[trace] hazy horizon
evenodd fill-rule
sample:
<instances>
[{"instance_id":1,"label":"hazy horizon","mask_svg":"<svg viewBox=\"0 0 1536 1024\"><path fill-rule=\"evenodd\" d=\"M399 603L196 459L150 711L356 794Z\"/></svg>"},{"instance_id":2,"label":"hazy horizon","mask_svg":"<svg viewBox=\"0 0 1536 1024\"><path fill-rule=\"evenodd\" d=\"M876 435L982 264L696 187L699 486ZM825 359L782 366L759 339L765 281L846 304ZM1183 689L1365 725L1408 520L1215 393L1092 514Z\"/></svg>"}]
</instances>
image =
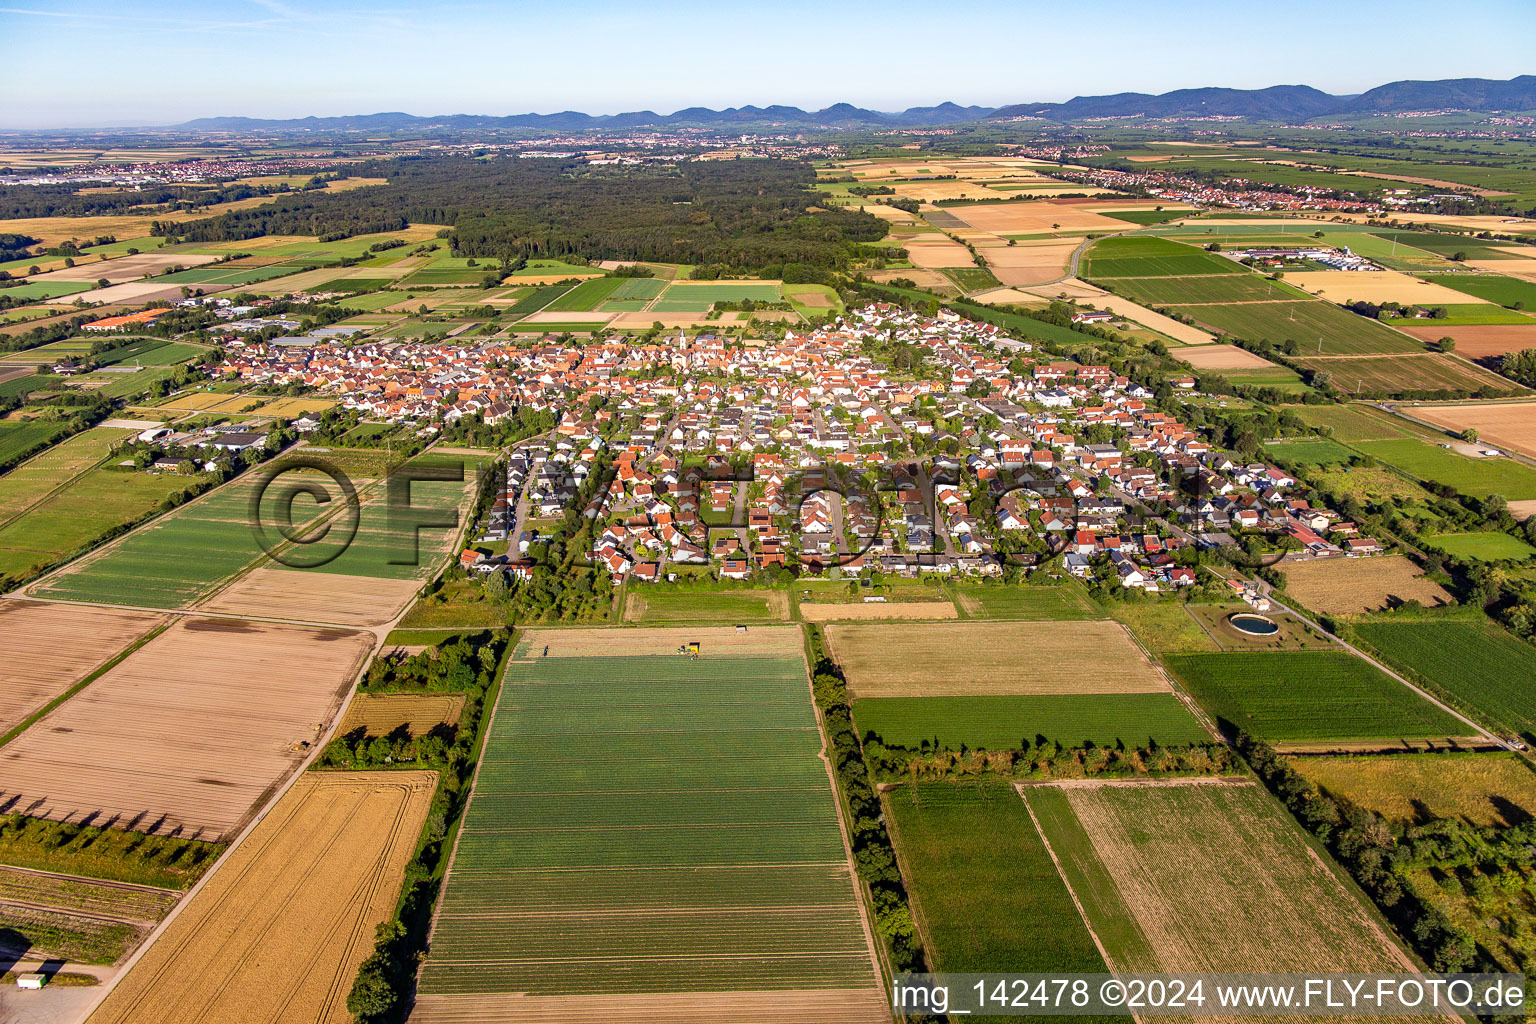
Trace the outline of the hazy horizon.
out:
<instances>
[{"instance_id":1,"label":"hazy horizon","mask_svg":"<svg viewBox=\"0 0 1536 1024\"><path fill-rule=\"evenodd\" d=\"M782 104L813 110L843 102L888 112L948 102L987 107L1122 92L1156 93L1210 86L1251 89L1283 84L1308 85L1333 94L1354 94L1397 79L1508 78L1532 71L1528 42L1536 25L1536 6L1520 0L1488 0L1459 7L1453 19L1428 0L1364 0L1350 6L1302 0L1275 15L1277 31L1232 36L1230 7L1200 0L1170 0L1159 5L1107 0L1088 19L1054 4L981 0L938 16L909 0L880 5L817 5L789 0L766 13L687 0L648 10L597 0L573 10L432 0L385 8L322 0L299 7L279 0L60 0L45 7L0 7L0 38L16 80L46 82L0 116L7 130L166 125L203 117L299 118L400 111L419 115L552 113L571 109L593 114ZM1383 35L1383 26L1435 24L1435 47L1426 50Z\"/></svg>"}]
</instances>

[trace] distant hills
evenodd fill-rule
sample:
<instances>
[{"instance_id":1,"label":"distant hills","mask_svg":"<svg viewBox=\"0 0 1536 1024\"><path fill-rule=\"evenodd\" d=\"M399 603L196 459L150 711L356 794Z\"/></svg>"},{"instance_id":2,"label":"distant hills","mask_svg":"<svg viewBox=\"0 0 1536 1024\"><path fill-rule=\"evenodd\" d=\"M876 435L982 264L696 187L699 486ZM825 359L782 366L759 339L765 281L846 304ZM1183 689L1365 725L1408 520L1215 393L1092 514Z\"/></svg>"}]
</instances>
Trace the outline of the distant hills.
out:
<instances>
[{"instance_id":1,"label":"distant hills","mask_svg":"<svg viewBox=\"0 0 1536 1024\"><path fill-rule=\"evenodd\" d=\"M550 114L418 116L399 112L280 120L233 117L200 118L173 127L189 131L220 132L389 132L533 130L568 132L693 126L797 128L811 130L934 126L1033 116L1065 124L1090 118L1235 116L1253 120L1295 123L1322 118L1463 108L1475 112L1536 110L1536 76L1526 75L1506 81L1475 79L1393 82L1357 95L1332 95L1307 86L1277 86L1255 90L1204 88L1178 90L1160 95L1133 93L1075 98L1064 103L1024 103L995 108L946 104L885 113L841 103L813 112L790 106L748 106L718 110L695 106L664 115L649 110L600 116L571 111Z\"/></svg>"}]
</instances>

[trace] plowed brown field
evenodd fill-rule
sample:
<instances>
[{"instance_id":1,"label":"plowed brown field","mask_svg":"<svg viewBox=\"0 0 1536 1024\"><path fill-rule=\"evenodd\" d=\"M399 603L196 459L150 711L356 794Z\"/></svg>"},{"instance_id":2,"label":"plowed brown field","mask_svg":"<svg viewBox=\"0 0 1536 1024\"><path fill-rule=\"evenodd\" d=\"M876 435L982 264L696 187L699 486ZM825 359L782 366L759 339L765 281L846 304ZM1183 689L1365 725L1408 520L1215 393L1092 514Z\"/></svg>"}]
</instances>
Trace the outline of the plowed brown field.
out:
<instances>
[{"instance_id":1,"label":"plowed brown field","mask_svg":"<svg viewBox=\"0 0 1536 1024\"><path fill-rule=\"evenodd\" d=\"M81 820L209 840L228 838L304 756L336 713L342 697L372 647L373 637L365 633L188 617L143 646L68 701L40 719L0 752L0 808L61 820Z\"/></svg>"},{"instance_id":2,"label":"plowed brown field","mask_svg":"<svg viewBox=\"0 0 1536 1024\"><path fill-rule=\"evenodd\" d=\"M131 611L18 600L0 601L0 648L7 654L0 666L0 732L6 732L165 620L163 616Z\"/></svg>"},{"instance_id":3,"label":"plowed brown field","mask_svg":"<svg viewBox=\"0 0 1536 1024\"><path fill-rule=\"evenodd\" d=\"M258 568L249 573L199 607L200 611L219 614L276 618L354 626L369 626L387 623L400 614L415 595L421 583L416 580L398 580L317 572L264 568Z\"/></svg>"}]
</instances>

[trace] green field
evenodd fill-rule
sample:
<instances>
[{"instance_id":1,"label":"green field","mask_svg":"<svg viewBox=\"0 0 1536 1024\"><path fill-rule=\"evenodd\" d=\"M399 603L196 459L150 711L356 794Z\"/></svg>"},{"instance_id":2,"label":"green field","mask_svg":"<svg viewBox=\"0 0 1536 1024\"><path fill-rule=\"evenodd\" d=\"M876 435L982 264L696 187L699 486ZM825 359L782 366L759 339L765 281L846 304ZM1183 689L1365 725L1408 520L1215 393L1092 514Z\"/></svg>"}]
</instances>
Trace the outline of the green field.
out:
<instances>
[{"instance_id":1,"label":"green field","mask_svg":"<svg viewBox=\"0 0 1536 1024\"><path fill-rule=\"evenodd\" d=\"M628 598L632 613L625 616L631 621L652 622L708 622L731 623L739 621L778 621L787 617L781 612L788 607L787 595L780 591L686 590L657 585L649 587L632 587ZM640 612L637 619L633 614L634 610Z\"/></svg>"},{"instance_id":2,"label":"green field","mask_svg":"<svg viewBox=\"0 0 1536 1024\"><path fill-rule=\"evenodd\" d=\"M1180 971L1383 971L1400 969L1404 961L1369 912L1361 894L1322 859L1308 837L1260 785L1138 785L1071 790L1046 785L1024 787L1024 798L1113 970L1119 972Z\"/></svg>"},{"instance_id":3,"label":"green field","mask_svg":"<svg viewBox=\"0 0 1536 1024\"><path fill-rule=\"evenodd\" d=\"M1459 704L1507 730L1536 741L1536 655L1531 646L1484 619L1397 619L1381 617L1357 623L1354 630L1383 660L1397 670L1423 680Z\"/></svg>"},{"instance_id":4,"label":"green field","mask_svg":"<svg viewBox=\"0 0 1536 1024\"><path fill-rule=\"evenodd\" d=\"M1424 352L1423 343L1376 322L1320 300L1301 300L1219 305L1168 305L1172 310L1187 316L1212 329L1251 341L1266 341L1276 345L1295 341L1300 355L1411 352Z\"/></svg>"},{"instance_id":5,"label":"green field","mask_svg":"<svg viewBox=\"0 0 1536 1024\"><path fill-rule=\"evenodd\" d=\"M1305 293L1286 285L1249 273L1160 278L1129 278L1112 282L1114 292L1141 303L1152 305L1219 303L1305 299L1309 298Z\"/></svg>"},{"instance_id":6,"label":"green field","mask_svg":"<svg viewBox=\"0 0 1536 1024\"><path fill-rule=\"evenodd\" d=\"M1510 458L1473 458L1412 437L1398 439L1356 442L1354 447L1417 478L1451 486L1458 491L1481 498L1493 494L1499 494L1510 500L1536 499L1536 471Z\"/></svg>"},{"instance_id":7,"label":"green field","mask_svg":"<svg viewBox=\"0 0 1536 1024\"><path fill-rule=\"evenodd\" d=\"M1500 251L1500 247L1509 247L1513 243L1481 240L1469 236L1448 233L1404 231L1389 229L1378 229L1372 232L1385 239L1395 240L1401 245L1406 245L1445 257L1461 252L1470 260L1515 259L1519 257L1507 252ZM1435 169L1436 176L1448 168L1438 164Z\"/></svg>"},{"instance_id":8,"label":"green field","mask_svg":"<svg viewBox=\"0 0 1536 1024\"><path fill-rule=\"evenodd\" d=\"M1181 218L1189 214L1189 210L1114 210L1105 212L1101 215L1135 224L1146 226Z\"/></svg>"},{"instance_id":9,"label":"green field","mask_svg":"<svg viewBox=\"0 0 1536 1024\"><path fill-rule=\"evenodd\" d=\"M1322 438L1307 438L1267 442L1266 449L1272 455L1307 466L1319 466L1345 464L1358 457L1357 453L1333 440Z\"/></svg>"},{"instance_id":10,"label":"green field","mask_svg":"<svg viewBox=\"0 0 1536 1024\"><path fill-rule=\"evenodd\" d=\"M1335 440L1351 445L1359 442L1415 436L1411 428L1405 423L1370 407L1358 405L1323 405L1319 406L1298 406L1289 410L1313 428L1327 428Z\"/></svg>"},{"instance_id":11,"label":"green field","mask_svg":"<svg viewBox=\"0 0 1536 1024\"><path fill-rule=\"evenodd\" d=\"M1104 972L1108 969L1017 792L1008 783L940 783L898 786L882 795L886 817L931 968L943 972ZM1008 1015L988 1020L1019 1022L1038 1018ZM1050 921L1050 927L1020 927L1026 921ZM1122 1017L1074 1017L1078 1020L1121 1021Z\"/></svg>"},{"instance_id":12,"label":"green field","mask_svg":"<svg viewBox=\"0 0 1536 1024\"><path fill-rule=\"evenodd\" d=\"M48 386L56 384L61 378L48 374L30 374L0 382L0 398L16 398L47 389ZM0 423L0 445L4 444L3 431L9 423Z\"/></svg>"},{"instance_id":13,"label":"green field","mask_svg":"<svg viewBox=\"0 0 1536 1024\"><path fill-rule=\"evenodd\" d=\"M1340 740L1345 739L1449 737L1467 735L1468 727L1362 660L1344 652L1258 652L1168 656L1166 665L1204 708L1219 721L1268 741Z\"/></svg>"},{"instance_id":14,"label":"green field","mask_svg":"<svg viewBox=\"0 0 1536 1024\"><path fill-rule=\"evenodd\" d=\"M1084 593L1076 585L1047 586L982 586L955 587L952 592L961 609L969 616L980 618L1037 620L1064 620L1102 617Z\"/></svg>"},{"instance_id":15,"label":"green field","mask_svg":"<svg viewBox=\"0 0 1536 1024\"><path fill-rule=\"evenodd\" d=\"M625 283L625 279L606 277L584 281L548 305L545 311L554 312L584 312L596 309Z\"/></svg>"},{"instance_id":16,"label":"green field","mask_svg":"<svg viewBox=\"0 0 1536 1024\"><path fill-rule=\"evenodd\" d=\"M1209 741L1209 736L1176 696L1167 692L1126 694L866 698L855 701L854 720L861 735L874 733L887 745L917 749L926 744L945 749L1020 749L1025 742L1033 748L1039 736L1073 747L1087 740L1099 745L1112 745L1118 740L1130 745L1145 745L1149 738L1164 746Z\"/></svg>"},{"instance_id":17,"label":"green field","mask_svg":"<svg viewBox=\"0 0 1536 1024\"><path fill-rule=\"evenodd\" d=\"M27 283L0 288L0 297L31 300L48 299L79 294L95 288L94 282L37 279Z\"/></svg>"},{"instance_id":18,"label":"green field","mask_svg":"<svg viewBox=\"0 0 1536 1024\"><path fill-rule=\"evenodd\" d=\"M207 353L206 349L193 345L169 342L161 339L144 339L102 354L96 361L101 365L137 364L145 366L168 366L203 356Z\"/></svg>"},{"instance_id":19,"label":"green field","mask_svg":"<svg viewBox=\"0 0 1536 1024\"><path fill-rule=\"evenodd\" d=\"M419 979L422 993L578 993L874 987L877 983L863 931L798 644L787 635L781 657L678 656L542 657L525 643L508 667L437 912L432 945Z\"/></svg>"},{"instance_id":20,"label":"green field","mask_svg":"<svg viewBox=\"0 0 1536 1024\"><path fill-rule=\"evenodd\" d=\"M971 292L997 288L1001 284L989 269L982 267L962 267L958 268L945 268L941 272L958 286L962 292Z\"/></svg>"},{"instance_id":21,"label":"green field","mask_svg":"<svg viewBox=\"0 0 1536 1024\"><path fill-rule=\"evenodd\" d=\"M655 312L700 313L709 311L715 302L738 302L748 300L763 302L782 302L782 293L779 284L749 281L709 281L705 282L673 282L651 307Z\"/></svg>"},{"instance_id":22,"label":"green field","mask_svg":"<svg viewBox=\"0 0 1536 1024\"><path fill-rule=\"evenodd\" d=\"M0 465L7 464L42 446L47 444L68 432L68 427L62 422L38 419L19 421L0 421Z\"/></svg>"},{"instance_id":23,"label":"green field","mask_svg":"<svg viewBox=\"0 0 1536 1024\"><path fill-rule=\"evenodd\" d=\"M313 262L306 260L296 260L262 267L236 266L214 264L166 274L154 279L156 283L194 285L215 285L235 287L253 284L296 273L313 268Z\"/></svg>"},{"instance_id":24,"label":"green field","mask_svg":"<svg viewBox=\"0 0 1536 1024\"><path fill-rule=\"evenodd\" d=\"M255 487L253 474L248 474L131 535L101 555L95 556L36 588L37 595L68 600L94 601L153 608L184 608L208 593L215 585L253 561L260 553L248 521L248 506ZM164 487L177 477L134 474ZM33 511L32 516L47 514L46 505ZM296 513L304 507L300 501L295 503Z\"/></svg>"},{"instance_id":25,"label":"green field","mask_svg":"<svg viewBox=\"0 0 1536 1024\"><path fill-rule=\"evenodd\" d=\"M1394 326L1441 327L1471 325L1536 325L1536 319L1523 313L1485 302L1481 303L1452 304L1435 308L1447 311L1444 316L1424 318L1397 316L1382 316L1381 321Z\"/></svg>"},{"instance_id":26,"label":"green field","mask_svg":"<svg viewBox=\"0 0 1536 1024\"><path fill-rule=\"evenodd\" d=\"M661 295L668 285L667 281L651 278L618 279L619 285L610 294L607 300L595 307L602 312L634 312L643 310L652 300Z\"/></svg>"},{"instance_id":27,"label":"green field","mask_svg":"<svg viewBox=\"0 0 1536 1024\"><path fill-rule=\"evenodd\" d=\"M1495 274L1443 274L1439 275L1425 275L1429 281L1508 307L1522 302L1525 309L1536 310L1536 282Z\"/></svg>"},{"instance_id":28,"label":"green field","mask_svg":"<svg viewBox=\"0 0 1536 1024\"><path fill-rule=\"evenodd\" d=\"M124 524L146 517L165 497L182 492L198 478L103 468L89 471L0 527L0 577L22 578L96 542ZM130 599L121 603L138 603Z\"/></svg>"},{"instance_id":29,"label":"green field","mask_svg":"<svg viewBox=\"0 0 1536 1024\"><path fill-rule=\"evenodd\" d=\"M92 467L105 457L113 443L131 435L133 431L114 428L94 427L61 442L22 463L0 477L0 526L54 490Z\"/></svg>"},{"instance_id":30,"label":"green field","mask_svg":"<svg viewBox=\"0 0 1536 1024\"><path fill-rule=\"evenodd\" d=\"M1491 562L1507 560L1524 561L1536 554L1536 549L1517 538L1507 534L1490 532L1428 534L1424 539L1453 557Z\"/></svg>"},{"instance_id":31,"label":"green field","mask_svg":"<svg viewBox=\"0 0 1536 1024\"><path fill-rule=\"evenodd\" d=\"M1133 235L1106 238L1097 242L1086 255L1081 276L1088 278L1157 277L1181 277L1220 274L1250 274L1248 270L1232 261L1179 242L1147 235Z\"/></svg>"}]
</instances>

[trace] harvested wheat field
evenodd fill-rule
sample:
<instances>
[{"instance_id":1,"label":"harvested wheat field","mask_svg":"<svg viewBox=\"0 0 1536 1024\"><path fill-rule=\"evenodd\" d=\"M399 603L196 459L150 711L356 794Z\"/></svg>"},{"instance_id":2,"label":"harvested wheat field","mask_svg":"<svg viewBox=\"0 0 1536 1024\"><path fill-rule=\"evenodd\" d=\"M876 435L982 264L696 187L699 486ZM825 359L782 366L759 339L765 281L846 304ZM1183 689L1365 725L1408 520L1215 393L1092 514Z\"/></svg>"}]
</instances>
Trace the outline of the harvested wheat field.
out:
<instances>
[{"instance_id":1,"label":"harvested wheat field","mask_svg":"<svg viewBox=\"0 0 1536 1024\"><path fill-rule=\"evenodd\" d=\"M1165 335L1185 345L1212 345L1216 340L1214 335L1199 328L1183 323L1124 298L1107 294L1103 297L1094 299L1093 304Z\"/></svg>"},{"instance_id":2,"label":"harvested wheat field","mask_svg":"<svg viewBox=\"0 0 1536 1024\"><path fill-rule=\"evenodd\" d=\"M1176 358L1198 369L1207 370L1229 370L1274 369L1278 368L1276 364L1234 345L1212 344L1178 351Z\"/></svg>"},{"instance_id":3,"label":"harvested wheat field","mask_svg":"<svg viewBox=\"0 0 1536 1024\"><path fill-rule=\"evenodd\" d=\"M345 1001L359 965L373 951L375 927L391 916L436 787L437 773L426 771L308 773L302 777L197 893L89 1018L91 1024L252 1024L277 1021L351 1022Z\"/></svg>"},{"instance_id":4,"label":"harvested wheat field","mask_svg":"<svg viewBox=\"0 0 1536 1024\"><path fill-rule=\"evenodd\" d=\"M645 992L548 996L479 993L467 994L418 994L408 1024L489 1024L500 1021L516 1021L520 1024L742 1024L746 1022L784 1021L799 1024L889 1024L892 1018L886 998L878 988L709 992Z\"/></svg>"},{"instance_id":5,"label":"harvested wheat field","mask_svg":"<svg viewBox=\"0 0 1536 1024\"><path fill-rule=\"evenodd\" d=\"M1437 327L1403 326L1406 332L1427 342L1435 342L1447 335L1456 341L1455 354L1474 361L1501 356L1507 353L1536 347L1536 320L1529 325L1514 324L1453 326Z\"/></svg>"},{"instance_id":6,"label":"harvested wheat field","mask_svg":"<svg viewBox=\"0 0 1536 1024\"><path fill-rule=\"evenodd\" d=\"M909 260L915 267L929 269L974 266L974 260L970 252L963 246L943 235L932 235L903 240L902 245L907 250Z\"/></svg>"},{"instance_id":7,"label":"harvested wheat field","mask_svg":"<svg viewBox=\"0 0 1536 1024\"><path fill-rule=\"evenodd\" d=\"M802 618L807 621L818 622L889 619L915 620L928 619L953 619L959 617L955 607L950 601L912 601L906 602L843 604L830 604L802 603L800 609Z\"/></svg>"},{"instance_id":8,"label":"harvested wheat field","mask_svg":"<svg viewBox=\"0 0 1536 1024\"><path fill-rule=\"evenodd\" d=\"M918 287L926 289L955 289L954 282L944 275L934 270L900 268L902 269L869 272L870 279L879 282L887 282L898 279L911 280Z\"/></svg>"},{"instance_id":9,"label":"harvested wheat field","mask_svg":"<svg viewBox=\"0 0 1536 1024\"><path fill-rule=\"evenodd\" d=\"M970 621L893 626L832 624L825 630L830 651L845 673L851 698L1163 692L1171 689L1165 677L1118 622L1100 621Z\"/></svg>"},{"instance_id":10,"label":"harvested wheat field","mask_svg":"<svg viewBox=\"0 0 1536 1024\"><path fill-rule=\"evenodd\" d=\"M1036 308L1042 308L1047 305L1046 301L1040 297L1013 287L1003 287L972 295L973 300L984 303L1003 305L1018 305Z\"/></svg>"},{"instance_id":11,"label":"harvested wheat field","mask_svg":"<svg viewBox=\"0 0 1536 1024\"><path fill-rule=\"evenodd\" d=\"M209 840L226 838L238 830L278 783L303 760L335 715L345 693L373 646L370 634L187 616L127 657L70 700L43 717L0 752L0 809L53 819L117 825L145 831Z\"/></svg>"},{"instance_id":12,"label":"harvested wheat field","mask_svg":"<svg viewBox=\"0 0 1536 1024\"><path fill-rule=\"evenodd\" d=\"M932 202L955 199L985 199L1008 200L1010 192L998 191L966 180L938 180L934 181L892 182L891 186L900 197L916 199L923 202Z\"/></svg>"},{"instance_id":13,"label":"harvested wheat field","mask_svg":"<svg viewBox=\"0 0 1536 1024\"><path fill-rule=\"evenodd\" d=\"M1413 963L1368 912L1363 900L1326 866L1294 823L1256 783L1235 784L1023 787L1024 798L1063 876L1076 895L1089 926L1100 940L1111 971L1268 972L1296 971L1415 972Z\"/></svg>"},{"instance_id":14,"label":"harvested wheat field","mask_svg":"<svg viewBox=\"0 0 1536 1024\"><path fill-rule=\"evenodd\" d=\"M151 281L130 281L83 293L79 296L93 304L111 304L116 303L139 304L149 301L181 297L180 285ZM199 288L208 293L226 290L229 286L213 284L200 284Z\"/></svg>"},{"instance_id":15,"label":"harvested wheat field","mask_svg":"<svg viewBox=\"0 0 1536 1024\"><path fill-rule=\"evenodd\" d=\"M370 736L385 736L398 729L405 728L412 736L421 736L440 724L457 725L466 699L464 694L398 693L358 694L352 699L342 720L336 731L336 735L345 735L361 728Z\"/></svg>"},{"instance_id":16,"label":"harvested wheat field","mask_svg":"<svg viewBox=\"0 0 1536 1024\"><path fill-rule=\"evenodd\" d=\"M27 279L32 282L73 281L94 282L104 278L112 284L137 280L147 274L153 276L164 273L172 266L195 267L216 261L219 257L211 255L143 253L138 255L118 257L103 261L81 263Z\"/></svg>"},{"instance_id":17,"label":"harvested wheat field","mask_svg":"<svg viewBox=\"0 0 1536 1024\"><path fill-rule=\"evenodd\" d=\"M1440 285L1434 284L1401 272L1385 271L1332 271L1286 272L1285 282L1338 303L1351 301L1386 302L1427 305L1476 304L1493 305L1471 295Z\"/></svg>"},{"instance_id":18,"label":"harvested wheat field","mask_svg":"<svg viewBox=\"0 0 1536 1024\"><path fill-rule=\"evenodd\" d=\"M20 600L0 601L0 646L7 654L0 668L0 688L6 696L0 704L0 733L9 730L164 621L164 616L140 612Z\"/></svg>"},{"instance_id":19,"label":"harvested wheat field","mask_svg":"<svg viewBox=\"0 0 1536 1024\"><path fill-rule=\"evenodd\" d=\"M892 223L900 225L912 225L918 223L917 218L913 215L903 210L886 205L878 204L863 204L855 208Z\"/></svg>"},{"instance_id":20,"label":"harvested wheat field","mask_svg":"<svg viewBox=\"0 0 1536 1024\"><path fill-rule=\"evenodd\" d=\"M354 626L370 626L388 623L398 616L417 594L421 582L288 569L257 568L197 607L199 611L213 614L260 617Z\"/></svg>"},{"instance_id":21,"label":"harvested wheat field","mask_svg":"<svg viewBox=\"0 0 1536 1024\"><path fill-rule=\"evenodd\" d=\"M1128 229L1128 223L1095 213L1082 207L1042 200L991 205L957 207L947 210L969 226L996 234L1031 234L1054 231L1083 232L1120 232Z\"/></svg>"},{"instance_id":22,"label":"harvested wheat field","mask_svg":"<svg viewBox=\"0 0 1536 1024\"><path fill-rule=\"evenodd\" d=\"M787 649L799 650L803 639L799 626L774 625L766 626L752 625L742 632L733 627L613 628L530 630L522 634L513 655L513 661L536 661L543 658L610 657L643 657L676 654L680 646L697 641L701 644L700 657L747 658L758 657L783 658Z\"/></svg>"},{"instance_id":23,"label":"harvested wheat field","mask_svg":"<svg viewBox=\"0 0 1536 1024\"><path fill-rule=\"evenodd\" d=\"M1093 305L1104 305L1111 296L1104 290L1077 278L1069 278L1061 281L1035 286L1022 286L1021 290L1034 294L1047 299L1065 298L1089 300Z\"/></svg>"},{"instance_id":24,"label":"harvested wheat field","mask_svg":"<svg viewBox=\"0 0 1536 1024\"><path fill-rule=\"evenodd\" d=\"M1450 595L1437 583L1424 577L1418 567L1405 556L1393 555L1366 558L1330 559L1303 561L1286 561L1279 567L1285 576L1287 592L1308 609L1329 614L1361 614L1387 608L1394 598L1401 601L1416 600L1425 605L1441 605L1449 603Z\"/></svg>"},{"instance_id":25,"label":"harvested wheat field","mask_svg":"<svg viewBox=\"0 0 1536 1024\"><path fill-rule=\"evenodd\" d=\"M1407 410L1410 415L1458 433L1468 428L1477 429L1482 444L1520 453L1530 457L1536 457L1536 401L1458 405L1414 406Z\"/></svg>"}]
</instances>

